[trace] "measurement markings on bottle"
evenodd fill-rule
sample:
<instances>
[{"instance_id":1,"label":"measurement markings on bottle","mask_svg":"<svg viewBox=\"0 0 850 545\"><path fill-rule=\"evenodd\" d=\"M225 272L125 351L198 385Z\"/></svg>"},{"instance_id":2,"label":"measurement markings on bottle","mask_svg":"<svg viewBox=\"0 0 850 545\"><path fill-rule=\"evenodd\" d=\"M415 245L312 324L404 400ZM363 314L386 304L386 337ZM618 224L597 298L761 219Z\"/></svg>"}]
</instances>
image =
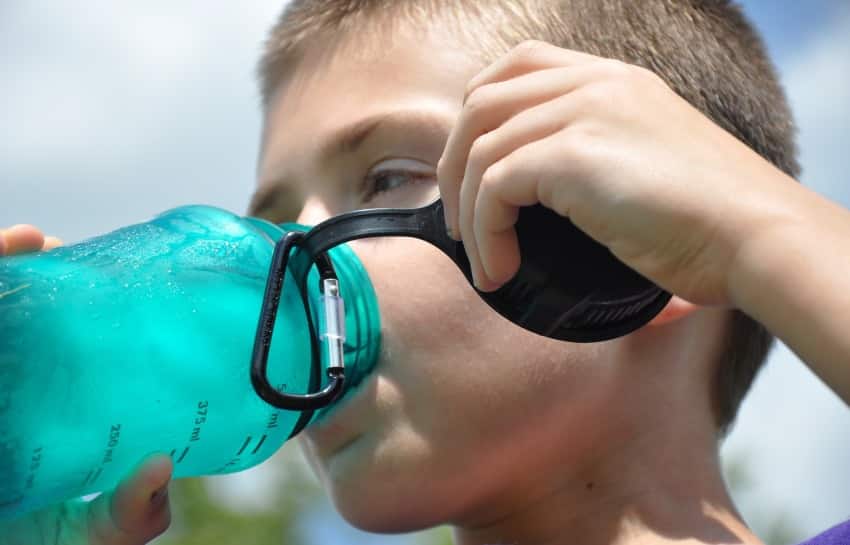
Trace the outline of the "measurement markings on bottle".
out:
<instances>
[{"instance_id":1,"label":"measurement markings on bottle","mask_svg":"<svg viewBox=\"0 0 850 545\"><path fill-rule=\"evenodd\" d=\"M112 462L114 450L118 445L121 432L121 424L111 425L106 449L101 463L106 464Z\"/></svg>"},{"instance_id":2,"label":"measurement markings on bottle","mask_svg":"<svg viewBox=\"0 0 850 545\"><path fill-rule=\"evenodd\" d=\"M80 485L83 486L93 485L97 480L100 476L103 470L103 466L96 469L92 469L87 473L86 477Z\"/></svg>"},{"instance_id":3,"label":"measurement markings on bottle","mask_svg":"<svg viewBox=\"0 0 850 545\"><path fill-rule=\"evenodd\" d=\"M252 438L251 436L248 436L237 453L237 457L241 455L247 447L250 442Z\"/></svg>"},{"instance_id":4,"label":"measurement markings on bottle","mask_svg":"<svg viewBox=\"0 0 850 545\"><path fill-rule=\"evenodd\" d=\"M98 479L103 471L103 467L102 466L96 470L93 475L91 479L90 484L94 484Z\"/></svg>"},{"instance_id":5,"label":"measurement markings on bottle","mask_svg":"<svg viewBox=\"0 0 850 545\"><path fill-rule=\"evenodd\" d=\"M175 463L179 463L182 462L188 453L190 448L190 446L186 446L183 450L180 455L175 461ZM178 449L174 448L176 449L172 449L169 455L173 460L178 451Z\"/></svg>"},{"instance_id":6,"label":"measurement markings on bottle","mask_svg":"<svg viewBox=\"0 0 850 545\"><path fill-rule=\"evenodd\" d=\"M197 403L193 420L193 426L188 439L189 443L200 441L202 428L207 421L209 413L209 403L205 399ZM175 463L181 463L186 457L190 449L191 445L185 447L175 461ZM175 448L170 451L170 456L173 460L179 449Z\"/></svg>"},{"instance_id":7,"label":"measurement markings on bottle","mask_svg":"<svg viewBox=\"0 0 850 545\"><path fill-rule=\"evenodd\" d=\"M267 421L266 429L270 429L277 428L278 426L279 412L272 412L274 413L270 413L268 423Z\"/></svg>"},{"instance_id":8,"label":"measurement markings on bottle","mask_svg":"<svg viewBox=\"0 0 850 545\"><path fill-rule=\"evenodd\" d=\"M190 435L189 442L194 442L199 441L202 427L207 421L209 406L208 401L200 401L198 402L194 421L194 426Z\"/></svg>"},{"instance_id":9,"label":"measurement markings on bottle","mask_svg":"<svg viewBox=\"0 0 850 545\"><path fill-rule=\"evenodd\" d=\"M251 453L253 455L257 453L263 444L267 437L266 435L263 435L260 439L258 443Z\"/></svg>"},{"instance_id":10,"label":"measurement markings on bottle","mask_svg":"<svg viewBox=\"0 0 850 545\"><path fill-rule=\"evenodd\" d=\"M43 447L37 447L32 451L30 460L29 473L25 485L25 489L28 490L32 489L35 483L36 476L38 471L41 466L42 461Z\"/></svg>"},{"instance_id":11,"label":"measurement markings on bottle","mask_svg":"<svg viewBox=\"0 0 850 545\"><path fill-rule=\"evenodd\" d=\"M121 424L112 424L110 427L107 440L99 466L95 468L90 469L80 486L87 486L94 485L101 475L106 465L112 463L115 450L118 446L120 441L122 428Z\"/></svg>"},{"instance_id":12,"label":"measurement markings on bottle","mask_svg":"<svg viewBox=\"0 0 850 545\"><path fill-rule=\"evenodd\" d=\"M180 463L183 461L187 454L190 448L188 445L183 451L179 458L176 461L176 463Z\"/></svg>"},{"instance_id":13,"label":"measurement markings on bottle","mask_svg":"<svg viewBox=\"0 0 850 545\"><path fill-rule=\"evenodd\" d=\"M239 449L236 454L236 457L229 462L228 465L232 465L238 462L240 457L246 450L252 440L252 436L247 436ZM250 454L253 455L257 453L264 443L268 436L264 434L260 438L256 446L251 450Z\"/></svg>"}]
</instances>

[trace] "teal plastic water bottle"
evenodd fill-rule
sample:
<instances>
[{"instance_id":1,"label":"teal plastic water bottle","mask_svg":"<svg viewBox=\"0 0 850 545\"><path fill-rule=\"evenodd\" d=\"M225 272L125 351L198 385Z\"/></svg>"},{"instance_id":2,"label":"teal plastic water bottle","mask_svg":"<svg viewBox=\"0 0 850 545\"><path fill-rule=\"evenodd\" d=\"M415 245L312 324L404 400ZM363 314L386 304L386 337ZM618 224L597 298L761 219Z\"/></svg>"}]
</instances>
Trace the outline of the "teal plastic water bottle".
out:
<instances>
[{"instance_id":1,"label":"teal plastic water bottle","mask_svg":"<svg viewBox=\"0 0 850 545\"><path fill-rule=\"evenodd\" d=\"M143 456L153 452L171 453L177 477L235 472L262 462L317 413L276 409L256 394L249 378L253 344L275 241L298 226L280 226L206 206L189 206L169 211L147 222L49 252L0 259L0 518L13 517L46 505L114 487ZM267 380L279 391L308 394L315 386L315 369L311 369L311 334L307 313L320 313L318 274L314 266L307 281L308 311L292 275L285 277L268 360ZM330 251L344 305L346 388L356 385L371 369L378 354L380 325L375 295L365 271L350 247L340 246Z\"/></svg>"}]
</instances>

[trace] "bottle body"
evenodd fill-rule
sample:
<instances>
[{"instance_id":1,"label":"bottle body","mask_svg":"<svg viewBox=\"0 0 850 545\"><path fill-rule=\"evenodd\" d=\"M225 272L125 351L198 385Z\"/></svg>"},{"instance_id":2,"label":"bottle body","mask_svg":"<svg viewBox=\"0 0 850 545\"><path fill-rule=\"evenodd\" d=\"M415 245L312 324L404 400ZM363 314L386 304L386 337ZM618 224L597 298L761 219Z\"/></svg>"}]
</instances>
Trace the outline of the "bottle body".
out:
<instances>
[{"instance_id":1,"label":"bottle body","mask_svg":"<svg viewBox=\"0 0 850 545\"><path fill-rule=\"evenodd\" d=\"M64 499L111 488L144 456L157 451L172 454L176 477L232 472L255 465L273 454L302 420L313 415L275 409L256 396L249 379L250 357L274 242L284 231L276 226L209 207L193 206L172 210L147 223L131 226L77 245L45 253L0 260L0 517L15 515ZM291 275L286 278L269 358L268 377L272 384L288 393L309 393L312 379L310 333L302 301ZM365 273L349 248L340 247L331 252L346 303L346 324L350 333L345 352L346 365L355 371L354 383L370 369L376 359L379 327L374 294ZM307 285L317 291L318 281Z\"/></svg>"}]
</instances>

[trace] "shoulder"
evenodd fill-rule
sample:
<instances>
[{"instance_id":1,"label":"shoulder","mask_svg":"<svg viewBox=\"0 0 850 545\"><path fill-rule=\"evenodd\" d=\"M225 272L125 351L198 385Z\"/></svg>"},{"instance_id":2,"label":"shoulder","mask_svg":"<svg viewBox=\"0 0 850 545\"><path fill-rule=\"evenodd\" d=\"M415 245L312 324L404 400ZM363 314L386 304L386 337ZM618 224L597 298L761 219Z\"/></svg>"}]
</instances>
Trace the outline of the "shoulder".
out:
<instances>
[{"instance_id":1,"label":"shoulder","mask_svg":"<svg viewBox=\"0 0 850 545\"><path fill-rule=\"evenodd\" d=\"M850 520L845 522L834 527L829 530L800 544L801 545L850 545Z\"/></svg>"}]
</instances>

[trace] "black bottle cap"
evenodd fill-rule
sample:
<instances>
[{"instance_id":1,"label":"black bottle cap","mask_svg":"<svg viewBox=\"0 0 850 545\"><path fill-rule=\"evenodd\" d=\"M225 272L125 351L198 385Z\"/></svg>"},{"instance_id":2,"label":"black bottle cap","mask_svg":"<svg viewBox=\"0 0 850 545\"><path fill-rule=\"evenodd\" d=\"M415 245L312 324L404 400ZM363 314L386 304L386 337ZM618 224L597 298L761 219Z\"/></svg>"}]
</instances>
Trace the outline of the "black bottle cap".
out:
<instances>
[{"instance_id":1,"label":"black bottle cap","mask_svg":"<svg viewBox=\"0 0 850 545\"><path fill-rule=\"evenodd\" d=\"M505 318L526 329L551 338L575 342L596 342L623 336L645 325L663 309L672 296L621 262L607 249L576 228L569 220L540 205L521 209L516 227L521 255L521 266L516 276L495 292L478 292L482 299ZM439 199L426 207L415 209L377 209L356 211L331 218L310 230L298 244L314 258L335 246L355 239L382 236L407 236L427 241L440 249L455 262L471 284L472 280L469 263L462 243L453 240L446 234L442 203Z\"/></svg>"}]
</instances>

